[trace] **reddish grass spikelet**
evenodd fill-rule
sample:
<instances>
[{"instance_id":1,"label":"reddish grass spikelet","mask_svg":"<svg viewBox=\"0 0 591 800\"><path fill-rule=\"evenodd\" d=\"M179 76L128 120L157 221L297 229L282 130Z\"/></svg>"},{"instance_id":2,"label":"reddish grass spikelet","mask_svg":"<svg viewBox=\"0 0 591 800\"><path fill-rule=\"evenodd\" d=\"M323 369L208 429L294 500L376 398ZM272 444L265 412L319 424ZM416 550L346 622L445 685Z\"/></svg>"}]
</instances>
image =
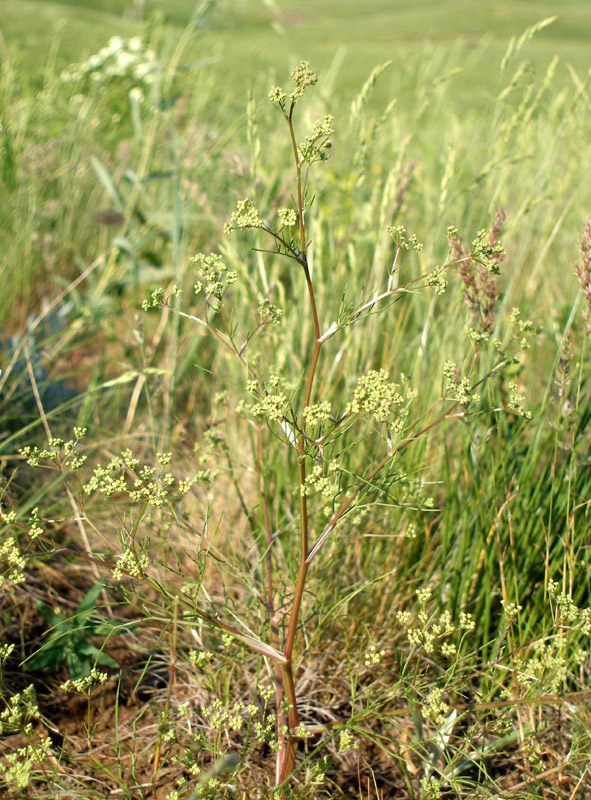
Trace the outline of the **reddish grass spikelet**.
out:
<instances>
[{"instance_id":1,"label":"reddish grass spikelet","mask_svg":"<svg viewBox=\"0 0 591 800\"><path fill-rule=\"evenodd\" d=\"M459 264L459 271L464 287L464 298L472 317L477 321L477 328L480 333L491 333L494 327L497 307L500 295L495 282L493 273L475 257L472 251L468 252L464 246L459 236L450 237L450 244L454 255ZM498 267L503 262L505 252L499 246L499 238L506 215L504 210L500 209L496 214L494 222L491 226L488 238L488 243L490 250L490 258Z\"/></svg>"},{"instance_id":2,"label":"reddish grass spikelet","mask_svg":"<svg viewBox=\"0 0 591 800\"><path fill-rule=\"evenodd\" d=\"M591 334L591 220L589 220L586 225L582 236L580 245L581 261L575 265L575 272L578 278L585 297L585 306L583 310L583 318L585 321L587 335Z\"/></svg>"}]
</instances>

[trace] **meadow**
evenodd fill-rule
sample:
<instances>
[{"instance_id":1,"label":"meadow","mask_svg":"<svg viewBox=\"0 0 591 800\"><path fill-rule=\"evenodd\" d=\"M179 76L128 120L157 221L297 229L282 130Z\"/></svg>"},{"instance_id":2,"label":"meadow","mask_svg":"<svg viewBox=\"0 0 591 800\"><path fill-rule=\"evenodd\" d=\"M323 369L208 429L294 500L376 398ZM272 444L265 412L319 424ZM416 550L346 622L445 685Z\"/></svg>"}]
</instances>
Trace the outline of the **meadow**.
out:
<instances>
[{"instance_id":1,"label":"meadow","mask_svg":"<svg viewBox=\"0 0 591 800\"><path fill-rule=\"evenodd\" d=\"M169 2L0 0L0 465L0 795L12 798L366 798L370 799L585 798L591 794L591 668L590 489L591 184L589 14L585 2L498 2L365 2Z\"/></svg>"}]
</instances>

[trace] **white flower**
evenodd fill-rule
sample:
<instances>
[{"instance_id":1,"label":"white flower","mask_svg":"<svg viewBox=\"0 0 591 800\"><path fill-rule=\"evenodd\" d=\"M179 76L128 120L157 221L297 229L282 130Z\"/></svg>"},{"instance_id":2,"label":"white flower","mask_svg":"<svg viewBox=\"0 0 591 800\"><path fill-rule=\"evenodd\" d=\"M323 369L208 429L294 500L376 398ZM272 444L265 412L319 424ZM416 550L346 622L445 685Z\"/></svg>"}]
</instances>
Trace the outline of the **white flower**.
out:
<instances>
[{"instance_id":1,"label":"white flower","mask_svg":"<svg viewBox=\"0 0 591 800\"><path fill-rule=\"evenodd\" d=\"M109 41L108 45L108 49L110 53L116 53L123 49L124 43L120 36L113 36Z\"/></svg>"},{"instance_id":2,"label":"white flower","mask_svg":"<svg viewBox=\"0 0 591 800\"><path fill-rule=\"evenodd\" d=\"M126 51L122 51L118 53L116 61L119 67L124 70L136 62L137 58L134 54Z\"/></svg>"},{"instance_id":3,"label":"white flower","mask_svg":"<svg viewBox=\"0 0 591 800\"><path fill-rule=\"evenodd\" d=\"M142 80L146 78L150 74L152 70L152 66L144 62L141 62L135 65L134 72L134 77L138 80Z\"/></svg>"},{"instance_id":4,"label":"white flower","mask_svg":"<svg viewBox=\"0 0 591 800\"><path fill-rule=\"evenodd\" d=\"M141 89L137 87L133 87L129 92L130 102L135 103L141 103L145 98L145 96Z\"/></svg>"},{"instance_id":5,"label":"white flower","mask_svg":"<svg viewBox=\"0 0 591 800\"><path fill-rule=\"evenodd\" d=\"M128 50L132 52L137 52L141 50L142 44L140 37L135 36L128 40L127 45Z\"/></svg>"}]
</instances>

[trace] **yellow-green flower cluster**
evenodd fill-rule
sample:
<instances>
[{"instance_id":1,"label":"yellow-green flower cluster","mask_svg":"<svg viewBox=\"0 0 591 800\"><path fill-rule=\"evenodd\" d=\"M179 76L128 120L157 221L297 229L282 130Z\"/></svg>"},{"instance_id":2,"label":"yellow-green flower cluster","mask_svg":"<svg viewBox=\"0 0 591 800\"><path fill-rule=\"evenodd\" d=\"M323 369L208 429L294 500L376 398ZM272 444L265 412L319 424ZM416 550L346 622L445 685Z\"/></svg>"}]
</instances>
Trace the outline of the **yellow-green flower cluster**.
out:
<instances>
[{"instance_id":1,"label":"yellow-green flower cluster","mask_svg":"<svg viewBox=\"0 0 591 800\"><path fill-rule=\"evenodd\" d=\"M250 199L246 198L237 202L236 209L231 216L231 222L224 225L224 233L230 233L236 229L261 228L264 224L262 219L258 211Z\"/></svg>"},{"instance_id":2,"label":"yellow-green flower cluster","mask_svg":"<svg viewBox=\"0 0 591 800\"><path fill-rule=\"evenodd\" d=\"M331 137L334 132L332 124L334 118L330 115L326 115L325 117L315 122L311 132L300 147L301 159L311 162L318 160L326 160L328 157L328 151L332 146L332 142Z\"/></svg>"},{"instance_id":3,"label":"yellow-green flower cluster","mask_svg":"<svg viewBox=\"0 0 591 800\"><path fill-rule=\"evenodd\" d=\"M453 400L465 406L471 403L477 403L481 400L479 394L472 391L472 387L468 378L460 376L459 367L453 362L449 360L445 363L443 372L445 381L445 391L451 394Z\"/></svg>"},{"instance_id":4,"label":"yellow-green flower cluster","mask_svg":"<svg viewBox=\"0 0 591 800\"><path fill-rule=\"evenodd\" d=\"M99 465L95 468L91 477L82 487L87 496L97 492L107 497L126 493L132 501L145 503L154 508L160 508L175 495L185 495L196 482L209 482L211 475L208 470L202 470L192 477L177 480L172 473L163 471L170 462L172 457L170 453L157 453L158 466L144 465L138 469L140 461L127 449L110 459L106 466Z\"/></svg>"},{"instance_id":5,"label":"yellow-green flower cluster","mask_svg":"<svg viewBox=\"0 0 591 800\"><path fill-rule=\"evenodd\" d=\"M514 663L516 680L523 687L537 686L539 690L554 694L560 692L568 679L569 671L569 663L567 647L565 642L554 637L549 641L540 640L534 643L533 648L534 653L530 658L524 659L517 658Z\"/></svg>"},{"instance_id":6,"label":"yellow-green flower cluster","mask_svg":"<svg viewBox=\"0 0 591 800\"><path fill-rule=\"evenodd\" d=\"M529 688L535 686L539 691L554 694L562 693L574 666L579 666L589 660L588 643L591 632L591 608L579 609L569 596L559 591L558 583L550 579L548 589L554 608L555 626L563 631L561 635L548 637L534 642L531 656L516 659L514 663L516 680L521 686ZM582 648L579 643L582 638L584 644Z\"/></svg>"},{"instance_id":7,"label":"yellow-green flower cluster","mask_svg":"<svg viewBox=\"0 0 591 800\"><path fill-rule=\"evenodd\" d=\"M525 399L524 395L520 393L518 385L514 382L510 382L507 386L509 393L507 404L507 409L518 416L521 416L528 420L532 418L531 412L525 408Z\"/></svg>"},{"instance_id":8,"label":"yellow-green flower cluster","mask_svg":"<svg viewBox=\"0 0 591 800\"><path fill-rule=\"evenodd\" d=\"M95 688L106 683L108 677L107 673L99 672L94 666L90 673L85 677L67 681L59 686L63 691L70 692L74 692L85 695L90 695Z\"/></svg>"},{"instance_id":9,"label":"yellow-green flower cluster","mask_svg":"<svg viewBox=\"0 0 591 800\"><path fill-rule=\"evenodd\" d=\"M276 104L283 108L285 107L285 103L287 99L287 96L284 90L280 87L274 86L276 87L272 87L268 94L268 97L271 103Z\"/></svg>"},{"instance_id":10,"label":"yellow-green flower cluster","mask_svg":"<svg viewBox=\"0 0 591 800\"><path fill-rule=\"evenodd\" d=\"M350 750L354 750L358 749L358 744L355 740L351 732L348 728L345 728L340 731L339 742L339 752L345 752Z\"/></svg>"},{"instance_id":11,"label":"yellow-green flower cluster","mask_svg":"<svg viewBox=\"0 0 591 800\"><path fill-rule=\"evenodd\" d=\"M48 440L48 447L43 449L27 446L18 450L20 455L24 457L28 465L34 467L40 466L44 462L50 462L43 465L55 468L54 464L62 467L69 466L72 470L79 471L88 457L78 454L77 447L80 441L86 434L86 428L74 427L75 439L66 441L61 438L55 437Z\"/></svg>"},{"instance_id":12,"label":"yellow-green flower cluster","mask_svg":"<svg viewBox=\"0 0 591 800\"><path fill-rule=\"evenodd\" d=\"M294 90L289 94L289 99L292 103L296 103L303 95L307 87L316 84L318 79L316 75L311 68L308 61L303 61L291 72L291 77L294 83ZM273 104L278 105L285 116L287 116L286 107L288 95L281 87L275 86L270 90L268 95L269 99Z\"/></svg>"},{"instance_id":13,"label":"yellow-green flower cluster","mask_svg":"<svg viewBox=\"0 0 591 800\"><path fill-rule=\"evenodd\" d=\"M4 574L0 574L0 587L2 587L6 579L14 584L22 584L25 580L25 571L27 563L26 559L22 554L15 536L8 536L0 545L0 561L4 566Z\"/></svg>"},{"instance_id":14,"label":"yellow-green flower cluster","mask_svg":"<svg viewBox=\"0 0 591 800\"><path fill-rule=\"evenodd\" d=\"M543 771L545 767L542 755L543 752L540 743L536 741L532 736L524 742L522 746L528 762L533 769L535 774L538 774Z\"/></svg>"},{"instance_id":15,"label":"yellow-green flower cluster","mask_svg":"<svg viewBox=\"0 0 591 800\"><path fill-rule=\"evenodd\" d=\"M457 649L456 644L449 640L460 631L474 631L475 623L472 615L461 612L458 627L452 621L451 613L447 610L438 615L430 616L424 606L431 597L431 589L425 588L417 591L417 595L423 607L416 616L418 626L412 626L413 616L410 611L398 611L397 616L398 622L407 629L407 637L410 644L414 647L422 649L426 654L431 655L438 649L445 658L452 658L456 655Z\"/></svg>"},{"instance_id":16,"label":"yellow-green flower cluster","mask_svg":"<svg viewBox=\"0 0 591 800\"><path fill-rule=\"evenodd\" d=\"M518 617L519 613L523 610L522 606L512 602L505 602L503 599L502 603L505 613L505 615L508 621L512 621Z\"/></svg>"},{"instance_id":17,"label":"yellow-green flower cluster","mask_svg":"<svg viewBox=\"0 0 591 800\"><path fill-rule=\"evenodd\" d=\"M499 263L504 254L505 250L502 244L498 242L491 244L489 240L489 232L485 229L481 229L472 243L471 252L471 258L484 266L488 272L495 274L500 274L500 268Z\"/></svg>"},{"instance_id":18,"label":"yellow-green flower cluster","mask_svg":"<svg viewBox=\"0 0 591 800\"><path fill-rule=\"evenodd\" d=\"M32 540L36 539L43 534L43 529L41 525L41 521L39 513L39 509L37 507L32 510L31 515L31 521L30 526L28 532L29 536Z\"/></svg>"},{"instance_id":19,"label":"yellow-green flower cluster","mask_svg":"<svg viewBox=\"0 0 591 800\"><path fill-rule=\"evenodd\" d=\"M234 271L229 271L227 266L220 255L216 254L206 255L202 253L195 255L191 260L198 268L198 273L200 280L195 284L194 288L195 294L205 293L205 295L209 295L221 300L227 287L235 283L238 278L238 273Z\"/></svg>"},{"instance_id":20,"label":"yellow-green flower cluster","mask_svg":"<svg viewBox=\"0 0 591 800\"><path fill-rule=\"evenodd\" d=\"M564 628L575 628L579 630L584 637L591 637L591 608L580 609L567 594L559 592L559 586L554 580L550 579L548 583L548 592L553 599L555 606L555 620L557 625Z\"/></svg>"},{"instance_id":21,"label":"yellow-green flower cluster","mask_svg":"<svg viewBox=\"0 0 591 800\"><path fill-rule=\"evenodd\" d=\"M268 324L279 324L284 316L284 311L276 306L267 298L264 298L259 301L258 308L259 317L261 324L265 325Z\"/></svg>"},{"instance_id":22,"label":"yellow-green flower cluster","mask_svg":"<svg viewBox=\"0 0 591 800\"><path fill-rule=\"evenodd\" d=\"M401 394L397 385L389 382L389 374L383 369L378 371L372 370L365 375L360 377L354 392L352 401L346 406L346 414L357 414L364 412L372 416L379 422L389 421L395 410L405 402L405 396ZM398 419L398 427L402 427L404 419ZM401 418L406 417L402 411Z\"/></svg>"},{"instance_id":23,"label":"yellow-green flower cluster","mask_svg":"<svg viewBox=\"0 0 591 800\"><path fill-rule=\"evenodd\" d=\"M35 691L34 686L31 684L21 692L15 694L10 697L4 699L6 706L0 714L0 735L4 735L16 731L20 731L29 737L33 731L33 721L40 718L40 714Z\"/></svg>"},{"instance_id":24,"label":"yellow-green flower cluster","mask_svg":"<svg viewBox=\"0 0 591 800\"><path fill-rule=\"evenodd\" d=\"M145 553L137 554L134 549L130 547L123 551L119 557L113 570L113 579L119 581L122 579L124 572L129 573L130 577L140 578L149 565L150 562L148 557Z\"/></svg>"},{"instance_id":25,"label":"yellow-green flower cluster","mask_svg":"<svg viewBox=\"0 0 591 800\"><path fill-rule=\"evenodd\" d=\"M329 474L325 476L323 466L319 464L314 465L306 477L305 485L300 485L300 492L301 496L309 496L314 493L318 493L323 497L327 499L331 499L337 491L337 487L332 476L338 469L338 465L334 461L329 464L328 470Z\"/></svg>"},{"instance_id":26,"label":"yellow-green flower cluster","mask_svg":"<svg viewBox=\"0 0 591 800\"><path fill-rule=\"evenodd\" d=\"M417 238L416 234L409 235L406 228L400 224L396 226L388 226L387 230L399 250L408 250L412 248L418 251L423 250L423 245Z\"/></svg>"},{"instance_id":27,"label":"yellow-green flower cluster","mask_svg":"<svg viewBox=\"0 0 591 800\"><path fill-rule=\"evenodd\" d=\"M248 725L254 733L256 742L266 744L272 749L276 749L275 730L276 714L267 714L263 711L263 720L255 718L262 712L258 706L252 703L247 705L241 700L236 702L230 707L225 707L221 700L215 699L211 706L202 708L202 714L211 729L218 732L238 732ZM288 731L286 727L283 731L284 736Z\"/></svg>"},{"instance_id":28,"label":"yellow-green flower cluster","mask_svg":"<svg viewBox=\"0 0 591 800\"><path fill-rule=\"evenodd\" d=\"M165 300L165 293L163 288L156 288L151 294L150 298L143 300L141 306L144 311L148 311L154 308L158 308L164 304Z\"/></svg>"},{"instance_id":29,"label":"yellow-green flower cluster","mask_svg":"<svg viewBox=\"0 0 591 800\"><path fill-rule=\"evenodd\" d=\"M278 215L280 222L280 230L287 228L294 227L297 223L298 218L295 210L288 208L280 208L278 211Z\"/></svg>"},{"instance_id":30,"label":"yellow-green flower cluster","mask_svg":"<svg viewBox=\"0 0 591 800\"><path fill-rule=\"evenodd\" d=\"M312 426L320 424L320 423L329 419L331 414L331 403L328 401L322 401L305 407L303 413L303 417L306 423Z\"/></svg>"},{"instance_id":31,"label":"yellow-green flower cluster","mask_svg":"<svg viewBox=\"0 0 591 800\"><path fill-rule=\"evenodd\" d=\"M308 61L303 60L293 71L292 69L291 77L294 83L294 89L291 95L291 99L295 100L303 96L306 88L317 83L318 79L314 71L312 70Z\"/></svg>"},{"instance_id":32,"label":"yellow-green flower cluster","mask_svg":"<svg viewBox=\"0 0 591 800\"><path fill-rule=\"evenodd\" d=\"M376 644L372 644L369 648L364 655L364 663L366 667L371 667L379 665L386 653L387 652L383 649L378 650Z\"/></svg>"},{"instance_id":33,"label":"yellow-green flower cluster","mask_svg":"<svg viewBox=\"0 0 591 800\"><path fill-rule=\"evenodd\" d=\"M438 800L441 796L443 785L441 780L431 777L422 777L420 785L421 792L420 795L423 800Z\"/></svg>"},{"instance_id":34,"label":"yellow-green flower cluster","mask_svg":"<svg viewBox=\"0 0 591 800\"><path fill-rule=\"evenodd\" d=\"M251 413L256 417L264 417L271 422L281 422L283 418L288 402L287 395L280 388L281 381L279 376L271 375L267 383L267 387L269 391L260 401L251 407ZM249 380L247 384L247 391L255 394L258 390L258 383L253 380Z\"/></svg>"},{"instance_id":35,"label":"yellow-green flower cluster","mask_svg":"<svg viewBox=\"0 0 591 800\"><path fill-rule=\"evenodd\" d=\"M34 744L29 744L6 756L6 762L4 766L3 777L6 784L18 790L23 791L30 787L32 773L37 770L45 758L49 758L52 754L52 744L48 736Z\"/></svg>"},{"instance_id":36,"label":"yellow-green flower cluster","mask_svg":"<svg viewBox=\"0 0 591 800\"><path fill-rule=\"evenodd\" d=\"M95 468L91 477L83 486L84 492L88 495L98 492L102 494L106 497L110 497L116 494L125 493L128 489L126 480L124 474L119 474L123 466L123 459L114 456L105 467L100 465Z\"/></svg>"},{"instance_id":37,"label":"yellow-green flower cluster","mask_svg":"<svg viewBox=\"0 0 591 800\"><path fill-rule=\"evenodd\" d=\"M519 340L519 347L523 350L528 349L530 345L529 340L532 336L539 332L539 330L531 320L521 318L521 312L519 308L515 307L511 310L510 320L511 324L515 330L515 338Z\"/></svg>"},{"instance_id":38,"label":"yellow-green flower cluster","mask_svg":"<svg viewBox=\"0 0 591 800\"><path fill-rule=\"evenodd\" d=\"M449 715L450 707L443 700L444 690L439 687L435 687L428 693L426 700L426 704L421 708L421 714L426 720L430 720L438 725L442 725L445 721L446 715Z\"/></svg>"},{"instance_id":39,"label":"yellow-green flower cluster","mask_svg":"<svg viewBox=\"0 0 591 800\"><path fill-rule=\"evenodd\" d=\"M428 274L427 279L428 286L434 290L435 295L439 296L445 293L448 283L446 275L446 269L442 266L438 266Z\"/></svg>"}]
</instances>

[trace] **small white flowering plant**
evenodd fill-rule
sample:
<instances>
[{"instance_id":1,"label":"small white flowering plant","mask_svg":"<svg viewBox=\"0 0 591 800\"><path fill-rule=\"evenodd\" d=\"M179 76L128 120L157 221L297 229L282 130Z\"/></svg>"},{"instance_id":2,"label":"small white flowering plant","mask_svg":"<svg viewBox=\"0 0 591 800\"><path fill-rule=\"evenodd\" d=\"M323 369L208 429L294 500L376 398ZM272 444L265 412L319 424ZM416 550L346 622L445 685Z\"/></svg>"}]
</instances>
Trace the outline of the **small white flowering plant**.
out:
<instances>
[{"instance_id":1,"label":"small white flowering plant","mask_svg":"<svg viewBox=\"0 0 591 800\"><path fill-rule=\"evenodd\" d=\"M116 82L120 83L129 90L146 91L155 81L159 65L156 52L138 36L125 39L114 35L105 46L82 62L72 65L61 73L61 78L64 83L74 84L78 89L95 85L101 86Z\"/></svg>"}]
</instances>

